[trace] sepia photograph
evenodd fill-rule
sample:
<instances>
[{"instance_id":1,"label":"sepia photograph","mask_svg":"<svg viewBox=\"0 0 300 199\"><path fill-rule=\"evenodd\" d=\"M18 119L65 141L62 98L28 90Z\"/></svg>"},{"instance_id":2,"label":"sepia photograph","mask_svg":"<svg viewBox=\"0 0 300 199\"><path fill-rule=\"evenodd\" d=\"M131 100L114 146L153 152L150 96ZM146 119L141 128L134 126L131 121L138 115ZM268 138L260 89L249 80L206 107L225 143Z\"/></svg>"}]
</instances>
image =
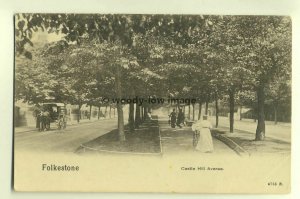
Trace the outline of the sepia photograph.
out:
<instances>
[{"instance_id":1,"label":"sepia photograph","mask_svg":"<svg viewBox=\"0 0 300 199\"><path fill-rule=\"evenodd\" d=\"M13 164L13 184L15 191L117 192L204 193L290 193L291 184L292 54L292 20L290 16L268 15L202 15L172 14L125 14L15 13L14 18L14 45Z\"/></svg>"}]
</instances>

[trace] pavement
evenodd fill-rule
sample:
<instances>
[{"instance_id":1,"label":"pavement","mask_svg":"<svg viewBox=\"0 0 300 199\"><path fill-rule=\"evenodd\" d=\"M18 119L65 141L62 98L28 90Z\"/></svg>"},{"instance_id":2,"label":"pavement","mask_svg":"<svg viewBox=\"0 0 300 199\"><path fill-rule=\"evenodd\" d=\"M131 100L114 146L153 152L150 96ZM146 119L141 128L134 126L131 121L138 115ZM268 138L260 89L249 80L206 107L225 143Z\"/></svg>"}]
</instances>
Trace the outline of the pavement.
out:
<instances>
[{"instance_id":1,"label":"pavement","mask_svg":"<svg viewBox=\"0 0 300 199\"><path fill-rule=\"evenodd\" d=\"M291 143L291 124L289 123L278 123L276 126L273 121L266 121L266 137L269 138L282 141ZM252 139L256 138L255 137L256 130L257 124L258 123L253 120L248 119L245 119L241 120L234 120L234 130L239 130L238 132L244 131L245 132L251 133L253 134ZM229 118L227 117L219 117L219 127L224 127L229 128ZM215 124L215 117L211 116L210 120L212 124Z\"/></svg>"},{"instance_id":2,"label":"pavement","mask_svg":"<svg viewBox=\"0 0 300 199\"><path fill-rule=\"evenodd\" d=\"M234 120L234 132L230 134L229 127L229 118L225 117L219 117L219 125L214 136L220 140L225 143L234 150L241 155L264 155L273 154L290 155L291 151L291 123L279 123L275 125L273 121L265 121L266 129L266 138L262 141L254 141L255 137L257 122L253 120L247 119L238 120ZM213 125L215 125L215 117L211 116L210 120Z\"/></svg>"},{"instance_id":3,"label":"pavement","mask_svg":"<svg viewBox=\"0 0 300 199\"><path fill-rule=\"evenodd\" d=\"M249 155L247 156L256 155L254 156L261 155L268 155L272 154L283 155L290 155L291 151L291 143L283 140L270 137L264 137L266 138L262 141L254 141L255 135L251 132L246 131L242 130L236 130L232 133L229 132L229 128L227 128L221 127L216 129L213 133L215 138L216 138L228 145L228 146L234 150L240 155Z\"/></svg>"}]
</instances>

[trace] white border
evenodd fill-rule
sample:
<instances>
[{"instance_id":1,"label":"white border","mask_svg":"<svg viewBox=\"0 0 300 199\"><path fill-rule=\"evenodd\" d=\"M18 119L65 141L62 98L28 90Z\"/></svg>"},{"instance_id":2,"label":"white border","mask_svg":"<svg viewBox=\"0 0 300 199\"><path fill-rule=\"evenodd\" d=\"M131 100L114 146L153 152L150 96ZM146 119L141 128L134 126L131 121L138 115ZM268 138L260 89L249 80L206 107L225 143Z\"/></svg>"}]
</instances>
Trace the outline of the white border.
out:
<instances>
[{"instance_id":1,"label":"white border","mask_svg":"<svg viewBox=\"0 0 300 199\"><path fill-rule=\"evenodd\" d=\"M300 108L299 104L300 96L299 82L300 78L299 55L300 37L300 8L300 1L294 0L46 0L0 0L0 60L1 64L0 77L0 157L0 198L6 199L15 198L29 199L52 198L60 198L64 199L71 198L124 198L191 198L237 198L241 197L250 198L299 198L300 176L300 166L299 161L300 155L300 127L296 125L299 119ZM17 193L12 191L11 186L12 134L13 78L13 14L17 12L46 12L57 13L61 12L92 13L136 13L147 14L151 13L156 14L225 14L248 15L292 15L293 25L293 110L292 116L293 122L292 128L293 132L292 141L292 192L288 195L227 195L208 195L154 194L135 194L79 193Z\"/></svg>"}]
</instances>

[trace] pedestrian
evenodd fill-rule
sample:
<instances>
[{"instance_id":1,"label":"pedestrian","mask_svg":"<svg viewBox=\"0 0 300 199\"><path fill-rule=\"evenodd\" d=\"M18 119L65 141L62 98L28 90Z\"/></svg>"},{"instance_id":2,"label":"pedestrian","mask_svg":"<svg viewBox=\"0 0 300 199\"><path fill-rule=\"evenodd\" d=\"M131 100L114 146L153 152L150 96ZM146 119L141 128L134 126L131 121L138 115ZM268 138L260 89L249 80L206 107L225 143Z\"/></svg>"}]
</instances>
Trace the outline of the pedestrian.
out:
<instances>
[{"instance_id":1,"label":"pedestrian","mask_svg":"<svg viewBox=\"0 0 300 199\"><path fill-rule=\"evenodd\" d=\"M39 131L40 129L41 118L40 114L41 110L39 106L37 105L34 111L34 115L36 119L36 127Z\"/></svg>"},{"instance_id":2,"label":"pedestrian","mask_svg":"<svg viewBox=\"0 0 300 199\"><path fill-rule=\"evenodd\" d=\"M42 116L42 131L45 131L50 129L50 114L48 110L44 108L44 109L41 114Z\"/></svg>"},{"instance_id":3,"label":"pedestrian","mask_svg":"<svg viewBox=\"0 0 300 199\"><path fill-rule=\"evenodd\" d=\"M175 128L176 120L176 113L174 108L173 110L169 116L172 129L173 128Z\"/></svg>"},{"instance_id":4,"label":"pedestrian","mask_svg":"<svg viewBox=\"0 0 300 199\"><path fill-rule=\"evenodd\" d=\"M180 128L182 128L181 124L185 122L184 121L185 117L183 112L182 109L179 109L179 113L178 113L176 125Z\"/></svg>"},{"instance_id":5,"label":"pedestrian","mask_svg":"<svg viewBox=\"0 0 300 199\"><path fill-rule=\"evenodd\" d=\"M214 148L213 147L213 143L210 128L211 130L212 126L210 122L208 120L208 116L204 114L202 122L201 120L199 120L195 123L192 126L192 130L195 131L199 131L200 133L200 135L199 140L195 149L198 151L203 152L213 152Z\"/></svg>"},{"instance_id":6,"label":"pedestrian","mask_svg":"<svg viewBox=\"0 0 300 199\"><path fill-rule=\"evenodd\" d=\"M66 117L64 112L63 111L59 114L58 121L58 129L65 129L66 127Z\"/></svg>"},{"instance_id":7,"label":"pedestrian","mask_svg":"<svg viewBox=\"0 0 300 199\"><path fill-rule=\"evenodd\" d=\"M45 109L41 108L38 116L39 120L39 131L44 131L45 125L45 120L43 114L44 116L44 110Z\"/></svg>"},{"instance_id":8,"label":"pedestrian","mask_svg":"<svg viewBox=\"0 0 300 199\"><path fill-rule=\"evenodd\" d=\"M152 117L151 112L150 110L147 114L148 119L152 120Z\"/></svg>"}]
</instances>

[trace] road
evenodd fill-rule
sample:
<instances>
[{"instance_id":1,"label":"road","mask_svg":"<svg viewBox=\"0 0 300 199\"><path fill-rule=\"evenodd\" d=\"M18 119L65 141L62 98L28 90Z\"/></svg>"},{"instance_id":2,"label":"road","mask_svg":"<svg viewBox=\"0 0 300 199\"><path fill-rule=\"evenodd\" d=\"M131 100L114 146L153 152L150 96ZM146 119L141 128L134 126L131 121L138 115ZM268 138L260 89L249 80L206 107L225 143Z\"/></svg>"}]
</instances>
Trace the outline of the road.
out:
<instances>
[{"instance_id":1,"label":"road","mask_svg":"<svg viewBox=\"0 0 300 199\"><path fill-rule=\"evenodd\" d=\"M34 131L26 132L21 132L15 133L15 151L22 151L59 152L74 152L81 144L98 137L108 132L113 129L117 128L117 119L108 119L106 120L101 120L88 123L84 123L71 126L68 126L67 129L59 131L60 130L54 130L43 132Z\"/></svg>"}]
</instances>

